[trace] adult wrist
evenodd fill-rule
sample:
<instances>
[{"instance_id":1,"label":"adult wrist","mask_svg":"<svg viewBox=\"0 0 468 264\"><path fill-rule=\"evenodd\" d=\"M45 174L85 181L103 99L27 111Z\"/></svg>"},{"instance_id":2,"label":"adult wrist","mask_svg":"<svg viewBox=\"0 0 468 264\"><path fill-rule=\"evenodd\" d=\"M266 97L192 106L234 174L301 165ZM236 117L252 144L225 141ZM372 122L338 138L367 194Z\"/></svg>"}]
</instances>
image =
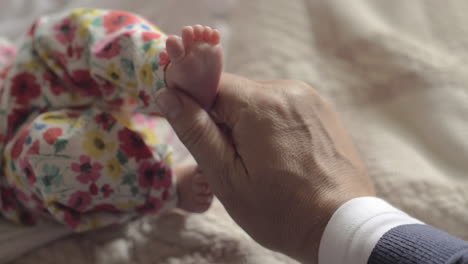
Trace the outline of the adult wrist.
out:
<instances>
[{"instance_id":1,"label":"adult wrist","mask_svg":"<svg viewBox=\"0 0 468 264\"><path fill-rule=\"evenodd\" d=\"M382 236L393 228L401 225L412 224L421 224L421 222L411 217L387 203L383 200L375 197L360 197L348 201L339 207L330 219L326 226L321 239L318 254L319 264L338 263L367 263L372 251Z\"/></svg>"}]
</instances>

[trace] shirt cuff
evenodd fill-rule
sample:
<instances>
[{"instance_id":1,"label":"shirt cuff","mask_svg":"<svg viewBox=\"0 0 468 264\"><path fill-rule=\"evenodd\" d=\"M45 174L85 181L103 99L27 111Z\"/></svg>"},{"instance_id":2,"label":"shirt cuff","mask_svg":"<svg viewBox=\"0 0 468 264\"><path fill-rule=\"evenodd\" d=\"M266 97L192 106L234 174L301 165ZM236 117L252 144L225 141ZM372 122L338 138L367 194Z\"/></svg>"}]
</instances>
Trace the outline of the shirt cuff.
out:
<instances>
[{"instance_id":1,"label":"shirt cuff","mask_svg":"<svg viewBox=\"0 0 468 264\"><path fill-rule=\"evenodd\" d=\"M358 264L366 264L374 248L383 235L393 228L401 225L414 224L421 224L422 222L409 216L381 199L373 197L359 197L351 200L342 205L333 215L327 225L321 239L319 251L319 264L349 263Z\"/></svg>"}]
</instances>

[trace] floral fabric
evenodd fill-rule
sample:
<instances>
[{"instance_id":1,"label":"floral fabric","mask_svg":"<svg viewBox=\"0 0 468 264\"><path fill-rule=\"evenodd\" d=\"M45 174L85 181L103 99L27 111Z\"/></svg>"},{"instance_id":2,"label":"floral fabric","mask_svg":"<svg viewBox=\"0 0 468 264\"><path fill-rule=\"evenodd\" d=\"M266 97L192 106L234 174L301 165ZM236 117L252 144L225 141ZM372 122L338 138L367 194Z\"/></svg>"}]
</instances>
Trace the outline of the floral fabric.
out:
<instances>
[{"instance_id":1,"label":"floral fabric","mask_svg":"<svg viewBox=\"0 0 468 264\"><path fill-rule=\"evenodd\" d=\"M4 41L0 41L0 150L3 155L0 176L0 211L3 216L16 222L31 225L45 218L52 218L79 232L123 221L142 214L155 214L174 206L176 195L171 167L171 148L159 139L157 109L154 98L155 92L165 86L163 69L170 61L164 54L166 36L157 28L143 18L126 12L89 9L77 9L70 12L39 19L24 37L18 49Z\"/></svg>"}]
</instances>

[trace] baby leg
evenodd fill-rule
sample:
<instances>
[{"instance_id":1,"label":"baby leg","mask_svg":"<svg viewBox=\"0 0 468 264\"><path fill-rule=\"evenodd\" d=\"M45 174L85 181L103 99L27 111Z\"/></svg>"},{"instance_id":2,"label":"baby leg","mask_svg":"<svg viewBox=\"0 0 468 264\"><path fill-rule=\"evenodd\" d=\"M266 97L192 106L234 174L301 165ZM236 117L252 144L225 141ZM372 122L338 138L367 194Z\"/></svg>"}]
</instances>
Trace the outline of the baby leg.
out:
<instances>
[{"instance_id":1,"label":"baby leg","mask_svg":"<svg viewBox=\"0 0 468 264\"><path fill-rule=\"evenodd\" d=\"M5 153L6 176L2 185L2 214L9 219L28 224L32 224L43 217L52 218L78 231L83 231L124 221L137 216L147 214L158 214L179 204L182 208L194 211L206 210L212 197L204 181L200 180L198 172L186 168L177 170L177 189L170 165L170 151L166 145L155 144L151 146L145 143L145 135L135 132L138 128L131 130L105 112L93 108L85 111L62 110L41 114L29 125L23 127L15 138L7 144Z\"/></svg>"}]
</instances>

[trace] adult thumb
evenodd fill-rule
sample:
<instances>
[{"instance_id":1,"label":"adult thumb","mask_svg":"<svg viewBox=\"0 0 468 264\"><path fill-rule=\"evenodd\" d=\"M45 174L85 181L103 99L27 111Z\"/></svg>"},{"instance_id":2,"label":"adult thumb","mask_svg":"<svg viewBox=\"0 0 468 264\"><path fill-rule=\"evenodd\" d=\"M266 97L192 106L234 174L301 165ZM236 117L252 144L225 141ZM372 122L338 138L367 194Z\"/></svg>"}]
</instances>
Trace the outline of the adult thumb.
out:
<instances>
[{"instance_id":1,"label":"adult thumb","mask_svg":"<svg viewBox=\"0 0 468 264\"><path fill-rule=\"evenodd\" d=\"M233 159L227 159L226 155L233 156L233 150L232 145L228 142L225 136L207 112L191 98L180 91L176 89L168 89L166 88L158 92L156 96L156 102L161 111L167 119L183 144L185 145L202 169L216 169L215 166L219 169L229 164L223 164L223 162Z\"/></svg>"}]
</instances>

